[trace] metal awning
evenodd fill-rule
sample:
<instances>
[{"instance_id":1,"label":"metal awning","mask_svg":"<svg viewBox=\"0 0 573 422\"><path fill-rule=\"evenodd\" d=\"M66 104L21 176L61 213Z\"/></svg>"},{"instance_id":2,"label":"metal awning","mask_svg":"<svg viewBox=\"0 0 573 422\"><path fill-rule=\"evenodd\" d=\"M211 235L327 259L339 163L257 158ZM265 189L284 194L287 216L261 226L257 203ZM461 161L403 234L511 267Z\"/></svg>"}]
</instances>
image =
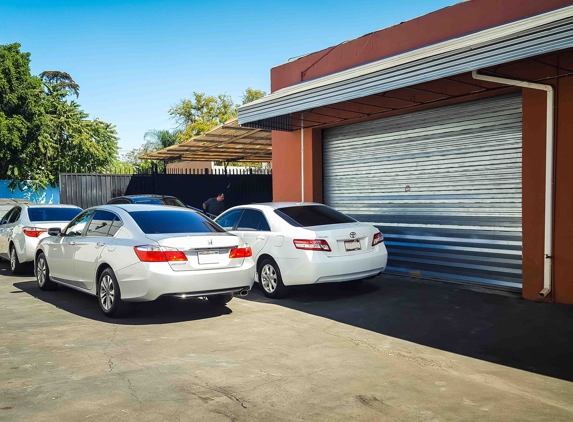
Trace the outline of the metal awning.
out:
<instances>
[{"instance_id":1,"label":"metal awning","mask_svg":"<svg viewBox=\"0 0 573 422\"><path fill-rule=\"evenodd\" d=\"M222 125L218 126L203 134L190 139L182 143L139 157L146 160L185 161L260 162L268 162L272 161L271 131L239 126L237 118L233 118Z\"/></svg>"},{"instance_id":2,"label":"metal awning","mask_svg":"<svg viewBox=\"0 0 573 422\"><path fill-rule=\"evenodd\" d=\"M300 122L293 123L293 119L301 119L291 114L324 106L453 76L477 69L484 68L573 47L573 5L562 8L431 45L305 82L284 88L253 102L239 107L238 116L240 125L256 128L287 131L298 129Z\"/></svg>"}]
</instances>

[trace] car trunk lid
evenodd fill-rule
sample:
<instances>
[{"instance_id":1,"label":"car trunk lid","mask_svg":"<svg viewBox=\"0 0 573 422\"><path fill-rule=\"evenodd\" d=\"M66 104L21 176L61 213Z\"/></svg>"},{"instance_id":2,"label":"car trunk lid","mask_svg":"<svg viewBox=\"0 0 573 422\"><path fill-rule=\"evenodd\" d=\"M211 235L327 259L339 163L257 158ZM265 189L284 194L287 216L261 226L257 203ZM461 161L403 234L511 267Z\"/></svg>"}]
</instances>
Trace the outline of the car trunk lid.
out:
<instances>
[{"instance_id":1,"label":"car trunk lid","mask_svg":"<svg viewBox=\"0 0 573 422\"><path fill-rule=\"evenodd\" d=\"M226 233L198 233L196 234L147 234L146 237L156 242L161 246L177 249L185 254L187 261L169 261L171 268L175 271L214 270L218 269L239 267L243 264L244 258L230 258L230 254L231 250L242 246L243 242L239 237Z\"/></svg>"},{"instance_id":2,"label":"car trunk lid","mask_svg":"<svg viewBox=\"0 0 573 422\"><path fill-rule=\"evenodd\" d=\"M323 239L327 241L332 251L324 253L330 257L348 255L356 255L370 252L373 249L372 244L373 237L377 230L372 226L357 222L345 223L311 227L305 227L305 229L313 232L317 239Z\"/></svg>"}]
</instances>

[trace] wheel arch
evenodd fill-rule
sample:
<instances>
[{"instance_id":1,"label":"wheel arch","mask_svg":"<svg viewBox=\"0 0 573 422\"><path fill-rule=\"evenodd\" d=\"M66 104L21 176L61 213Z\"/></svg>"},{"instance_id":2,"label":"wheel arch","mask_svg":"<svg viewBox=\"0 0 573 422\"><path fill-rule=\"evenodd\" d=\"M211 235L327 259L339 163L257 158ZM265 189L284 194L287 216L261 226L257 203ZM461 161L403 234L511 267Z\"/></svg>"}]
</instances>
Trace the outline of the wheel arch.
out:
<instances>
[{"instance_id":1,"label":"wheel arch","mask_svg":"<svg viewBox=\"0 0 573 422\"><path fill-rule=\"evenodd\" d=\"M112 267L107 262L104 262L100 263L96 271L95 280L95 291L97 292L99 287L100 279L101 275L105 269L109 268L113 271Z\"/></svg>"}]
</instances>

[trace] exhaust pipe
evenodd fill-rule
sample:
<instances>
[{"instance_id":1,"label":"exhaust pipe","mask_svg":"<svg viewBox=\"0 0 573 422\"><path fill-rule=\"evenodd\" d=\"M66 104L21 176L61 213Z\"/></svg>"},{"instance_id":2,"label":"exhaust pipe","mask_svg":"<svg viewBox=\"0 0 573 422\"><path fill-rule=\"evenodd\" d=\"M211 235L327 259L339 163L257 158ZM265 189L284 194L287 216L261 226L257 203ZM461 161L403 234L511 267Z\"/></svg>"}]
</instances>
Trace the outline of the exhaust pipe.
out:
<instances>
[{"instance_id":1,"label":"exhaust pipe","mask_svg":"<svg viewBox=\"0 0 573 422\"><path fill-rule=\"evenodd\" d=\"M239 292L239 296L244 297L248 295L249 291L248 289L244 289Z\"/></svg>"}]
</instances>

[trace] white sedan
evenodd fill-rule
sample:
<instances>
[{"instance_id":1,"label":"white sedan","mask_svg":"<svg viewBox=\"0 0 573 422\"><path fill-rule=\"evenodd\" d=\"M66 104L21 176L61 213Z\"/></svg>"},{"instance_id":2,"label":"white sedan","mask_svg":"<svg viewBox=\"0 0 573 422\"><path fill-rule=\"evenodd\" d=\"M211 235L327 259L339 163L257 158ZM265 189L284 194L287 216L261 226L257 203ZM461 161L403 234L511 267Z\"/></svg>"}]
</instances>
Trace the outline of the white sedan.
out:
<instances>
[{"instance_id":1,"label":"white sedan","mask_svg":"<svg viewBox=\"0 0 573 422\"><path fill-rule=\"evenodd\" d=\"M51 205L19 204L11 208L0 220L0 257L9 259L12 273L19 274L23 272L26 263L31 263L34 259L34 252L41 238L47 236L48 228L57 227L61 229L82 211L80 207L69 205Z\"/></svg>"},{"instance_id":2,"label":"white sedan","mask_svg":"<svg viewBox=\"0 0 573 422\"><path fill-rule=\"evenodd\" d=\"M286 295L289 286L319 283L357 281L378 275L385 269L387 262L387 253L381 232L373 225L359 222L325 205L314 203L268 203L239 206L229 209L215 220L221 226L230 232L241 237L247 245L251 247L257 270L256 279L262 285L264 294L269 297L276 298Z\"/></svg>"},{"instance_id":3,"label":"white sedan","mask_svg":"<svg viewBox=\"0 0 573 422\"><path fill-rule=\"evenodd\" d=\"M232 299L234 294L246 295L253 285L255 268L251 250L239 237L228 233L214 222L200 213L185 208L153 205L124 204L100 206L88 209L77 216L63 231L57 228L48 230L50 236L39 243L35 256L35 272L40 290L52 290L62 284L97 297L101 309L106 316L116 316L127 312L130 302L152 301L161 296L174 296L183 299L189 297L206 297L213 305L223 305Z\"/></svg>"}]
</instances>

